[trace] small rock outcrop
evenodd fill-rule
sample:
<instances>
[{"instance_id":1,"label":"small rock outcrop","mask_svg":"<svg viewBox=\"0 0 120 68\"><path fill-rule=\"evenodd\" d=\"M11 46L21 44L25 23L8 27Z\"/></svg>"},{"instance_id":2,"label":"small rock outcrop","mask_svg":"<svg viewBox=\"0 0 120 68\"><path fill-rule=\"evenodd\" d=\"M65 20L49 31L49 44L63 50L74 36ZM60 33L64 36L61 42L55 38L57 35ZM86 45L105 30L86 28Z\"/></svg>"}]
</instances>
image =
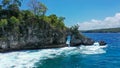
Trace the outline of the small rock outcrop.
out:
<instances>
[{"instance_id":1,"label":"small rock outcrop","mask_svg":"<svg viewBox=\"0 0 120 68\"><path fill-rule=\"evenodd\" d=\"M82 45L93 45L95 41L90 38L86 38L82 39Z\"/></svg>"},{"instance_id":2,"label":"small rock outcrop","mask_svg":"<svg viewBox=\"0 0 120 68\"><path fill-rule=\"evenodd\" d=\"M104 41L99 41L99 44L101 45L105 45L108 44Z\"/></svg>"},{"instance_id":3,"label":"small rock outcrop","mask_svg":"<svg viewBox=\"0 0 120 68\"><path fill-rule=\"evenodd\" d=\"M71 46L78 46L83 45L88 46L89 45L93 45L95 41L89 38L82 38L80 39L72 39L71 42Z\"/></svg>"},{"instance_id":4,"label":"small rock outcrop","mask_svg":"<svg viewBox=\"0 0 120 68\"><path fill-rule=\"evenodd\" d=\"M96 42L94 40L85 36L81 33L80 32L78 29L80 28L78 27L80 26L76 25L70 28L70 30L71 34L70 32L71 38L71 46L79 46L81 45L88 46L92 45ZM105 45L107 44L103 41L99 41L99 44L101 45Z\"/></svg>"}]
</instances>

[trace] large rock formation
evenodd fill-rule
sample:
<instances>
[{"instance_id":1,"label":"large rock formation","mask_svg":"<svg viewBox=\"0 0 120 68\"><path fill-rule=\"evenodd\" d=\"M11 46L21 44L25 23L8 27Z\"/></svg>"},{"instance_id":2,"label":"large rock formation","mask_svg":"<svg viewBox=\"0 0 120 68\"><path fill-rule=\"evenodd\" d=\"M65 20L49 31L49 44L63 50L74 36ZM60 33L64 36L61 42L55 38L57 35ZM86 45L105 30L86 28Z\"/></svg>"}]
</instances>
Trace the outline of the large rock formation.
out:
<instances>
[{"instance_id":1,"label":"large rock formation","mask_svg":"<svg viewBox=\"0 0 120 68\"><path fill-rule=\"evenodd\" d=\"M0 51L6 51L10 50L10 51L14 50L18 50L31 49L40 49L49 48L64 47L65 46L66 38L66 33L67 35L66 31L64 31L57 29L53 29L51 30L41 30L38 32L34 34L29 34L29 36L24 35L24 36L19 37L19 40L15 40L18 39L12 35L10 35L6 38L8 39L2 40L4 39L0 40Z\"/></svg>"},{"instance_id":2,"label":"large rock formation","mask_svg":"<svg viewBox=\"0 0 120 68\"><path fill-rule=\"evenodd\" d=\"M62 30L56 29L37 30L33 30L30 28L29 28L27 33L29 34L24 33L20 36L17 36L12 34L6 35L8 36L3 39L0 39L0 52L4 52L8 51L6 52L10 51L19 50L36 49L40 49L51 48L56 48L68 46L64 43L66 43L66 39L67 35L71 35L71 40L70 45L73 46L78 46L83 45L87 46L89 45L93 45L95 41L90 38L85 37L84 35L79 32ZM101 44L99 45L103 45L107 44L103 41L98 42Z\"/></svg>"}]
</instances>

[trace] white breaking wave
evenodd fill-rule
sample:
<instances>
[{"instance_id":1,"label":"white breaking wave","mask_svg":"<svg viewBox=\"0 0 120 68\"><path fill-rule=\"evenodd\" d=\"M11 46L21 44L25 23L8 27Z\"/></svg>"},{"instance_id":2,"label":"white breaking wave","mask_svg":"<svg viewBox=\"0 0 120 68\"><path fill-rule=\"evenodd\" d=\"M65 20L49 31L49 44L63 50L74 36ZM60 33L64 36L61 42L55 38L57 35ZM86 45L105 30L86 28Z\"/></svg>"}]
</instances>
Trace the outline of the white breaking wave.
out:
<instances>
[{"instance_id":1,"label":"white breaking wave","mask_svg":"<svg viewBox=\"0 0 120 68\"><path fill-rule=\"evenodd\" d=\"M100 49L93 50L89 50L89 48L83 47L77 48L79 47L63 47L65 48L50 49L35 50L29 51L16 52L6 53L0 53L0 67L3 68L24 68L28 67L26 68L31 68L35 66L33 65L39 61L51 58L54 58L61 55L66 56L77 54L81 54L79 53L86 54L94 54L105 53L105 52L104 50L100 48Z\"/></svg>"},{"instance_id":2,"label":"white breaking wave","mask_svg":"<svg viewBox=\"0 0 120 68\"><path fill-rule=\"evenodd\" d=\"M0 67L3 68L27 68L25 67L30 68L32 68L37 61L38 63L38 61L50 58L56 58L54 57L58 56L62 54L67 55L74 54L74 51L72 51L77 49L74 47L68 47L70 48L66 47L65 48L53 49L48 49L38 50L34 51L33 49L33 52L28 51L22 52L18 52L4 53L0 53Z\"/></svg>"},{"instance_id":3,"label":"white breaking wave","mask_svg":"<svg viewBox=\"0 0 120 68\"><path fill-rule=\"evenodd\" d=\"M106 48L107 46L108 45L100 46L101 45L97 42L96 41L93 45L89 46L80 46L80 53L85 54L97 54L106 53L106 51L102 48Z\"/></svg>"},{"instance_id":4,"label":"white breaking wave","mask_svg":"<svg viewBox=\"0 0 120 68\"><path fill-rule=\"evenodd\" d=\"M100 54L105 53L107 52L103 49L97 46L90 46L92 47L88 46L89 47L85 46L86 47L83 46L81 47L80 48L80 53L85 54Z\"/></svg>"}]
</instances>

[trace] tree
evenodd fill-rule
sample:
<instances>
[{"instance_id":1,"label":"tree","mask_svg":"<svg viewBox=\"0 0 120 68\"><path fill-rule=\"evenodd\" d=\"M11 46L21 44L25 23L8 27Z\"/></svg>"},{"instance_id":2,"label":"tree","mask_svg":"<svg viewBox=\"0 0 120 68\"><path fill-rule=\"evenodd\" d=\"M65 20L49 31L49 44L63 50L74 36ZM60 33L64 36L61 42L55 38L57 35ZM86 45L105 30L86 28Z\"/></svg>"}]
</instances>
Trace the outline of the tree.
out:
<instances>
[{"instance_id":1,"label":"tree","mask_svg":"<svg viewBox=\"0 0 120 68\"><path fill-rule=\"evenodd\" d=\"M17 25L19 24L19 19L15 18L17 17L12 16L10 19L10 21L14 26L14 24Z\"/></svg>"},{"instance_id":2,"label":"tree","mask_svg":"<svg viewBox=\"0 0 120 68\"><path fill-rule=\"evenodd\" d=\"M50 21L51 25L53 25L55 27L57 25L58 21L57 19L59 18L54 14L50 15L49 18L51 19L51 23Z\"/></svg>"},{"instance_id":3,"label":"tree","mask_svg":"<svg viewBox=\"0 0 120 68\"><path fill-rule=\"evenodd\" d=\"M41 14L39 15L45 15L45 14L47 10L47 8L43 3L39 2L39 7L41 9L37 12Z\"/></svg>"},{"instance_id":4,"label":"tree","mask_svg":"<svg viewBox=\"0 0 120 68\"><path fill-rule=\"evenodd\" d=\"M79 32L78 28L79 30L79 25L78 24L73 26L69 29L71 30L73 34L78 34Z\"/></svg>"},{"instance_id":5,"label":"tree","mask_svg":"<svg viewBox=\"0 0 120 68\"><path fill-rule=\"evenodd\" d=\"M60 22L64 22L65 18L66 17L59 17L59 20Z\"/></svg>"},{"instance_id":6,"label":"tree","mask_svg":"<svg viewBox=\"0 0 120 68\"><path fill-rule=\"evenodd\" d=\"M59 21L58 24L61 29L65 29L65 27L64 23L65 17L59 17L58 20Z\"/></svg>"},{"instance_id":7,"label":"tree","mask_svg":"<svg viewBox=\"0 0 120 68\"><path fill-rule=\"evenodd\" d=\"M62 29L62 30L66 28L64 24L65 17L58 17L54 14L51 15L47 17L51 18L50 19L50 22L53 27L57 28Z\"/></svg>"},{"instance_id":8,"label":"tree","mask_svg":"<svg viewBox=\"0 0 120 68\"><path fill-rule=\"evenodd\" d=\"M12 27L13 29L12 28L13 32L18 32L19 28L20 27L18 27L20 23L19 19L15 18L17 17L12 16L10 19L10 23L14 26Z\"/></svg>"},{"instance_id":9,"label":"tree","mask_svg":"<svg viewBox=\"0 0 120 68\"><path fill-rule=\"evenodd\" d=\"M0 12L2 9L2 5L0 5Z\"/></svg>"},{"instance_id":10,"label":"tree","mask_svg":"<svg viewBox=\"0 0 120 68\"><path fill-rule=\"evenodd\" d=\"M8 6L8 9L14 11L19 11L19 6L16 4L12 4Z\"/></svg>"},{"instance_id":11,"label":"tree","mask_svg":"<svg viewBox=\"0 0 120 68\"><path fill-rule=\"evenodd\" d=\"M74 37L79 39L80 37L79 38L80 34L80 33L78 29L79 29L79 25L77 25L79 24L75 25L70 28L70 32L73 32L71 33L75 36Z\"/></svg>"},{"instance_id":12,"label":"tree","mask_svg":"<svg viewBox=\"0 0 120 68\"><path fill-rule=\"evenodd\" d=\"M1 5L5 8L7 8L10 3L10 0L2 0L2 4L4 5Z\"/></svg>"},{"instance_id":13,"label":"tree","mask_svg":"<svg viewBox=\"0 0 120 68\"><path fill-rule=\"evenodd\" d=\"M46 11L47 11L47 7L42 3L37 0L30 0L29 5L31 11L36 15L45 15Z\"/></svg>"},{"instance_id":14,"label":"tree","mask_svg":"<svg viewBox=\"0 0 120 68\"><path fill-rule=\"evenodd\" d=\"M21 1L23 0L2 0L2 2L3 6L2 4L3 8L7 9L11 7L9 6L13 6L13 4L16 8L16 6L19 7L21 6Z\"/></svg>"},{"instance_id":15,"label":"tree","mask_svg":"<svg viewBox=\"0 0 120 68\"><path fill-rule=\"evenodd\" d=\"M7 19L1 19L0 22L0 26L2 29L3 34L5 34L5 27L8 23Z\"/></svg>"},{"instance_id":16,"label":"tree","mask_svg":"<svg viewBox=\"0 0 120 68\"><path fill-rule=\"evenodd\" d=\"M1 1L2 5L1 3L2 9L1 11L2 15L0 15L2 18L7 18L7 19L11 17L12 16L18 17L20 10L19 8L21 5L22 0L3 0Z\"/></svg>"}]
</instances>

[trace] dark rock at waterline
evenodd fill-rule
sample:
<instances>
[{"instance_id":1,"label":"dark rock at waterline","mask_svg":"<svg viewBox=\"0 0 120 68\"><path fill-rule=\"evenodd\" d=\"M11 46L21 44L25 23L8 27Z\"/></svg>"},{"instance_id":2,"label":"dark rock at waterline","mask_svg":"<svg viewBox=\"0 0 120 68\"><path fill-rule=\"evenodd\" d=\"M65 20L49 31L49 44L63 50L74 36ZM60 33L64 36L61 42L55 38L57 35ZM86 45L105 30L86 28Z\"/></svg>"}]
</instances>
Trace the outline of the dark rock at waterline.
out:
<instances>
[{"instance_id":1,"label":"dark rock at waterline","mask_svg":"<svg viewBox=\"0 0 120 68\"><path fill-rule=\"evenodd\" d=\"M86 38L82 39L82 45L93 45L95 41L90 38Z\"/></svg>"},{"instance_id":2,"label":"dark rock at waterline","mask_svg":"<svg viewBox=\"0 0 120 68\"><path fill-rule=\"evenodd\" d=\"M93 45L95 41L93 39L89 38L78 32L77 34L71 33L72 34L71 37L71 45L74 46L78 46L83 45L87 46L88 45Z\"/></svg>"},{"instance_id":3,"label":"dark rock at waterline","mask_svg":"<svg viewBox=\"0 0 120 68\"><path fill-rule=\"evenodd\" d=\"M89 38L86 38L82 39L72 39L70 44L72 45L70 46L76 46L85 45L85 46L89 45L93 45L95 41Z\"/></svg>"},{"instance_id":4,"label":"dark rock at waterline","mask_svg":"<svg viewBox=\"0 0 120 68\"><path fill-rule=\"evenodd\" d=\"M104 41L99 41L99 44L101 45L105 45L108 44Z\"/></svg>"},{"instance_id":5,"label":"dark rock at waterline","mask_svg":"<svg viewBox=\"0 0 120 68\"><path fill-rule=\"evenodd\" d=\"M83 39L72 39L70 45L73 46L81 46L79 45L89 46L93 45L95 42L95 41L89 38L85 38ZM102 47L102 45L106 45L107 43L104 41L99 41L99 43Z\"/></svg>"},{"instance_id":6,"label":"dark rock at waterline","mask_svg":"<svg viewBox=\"0 0 120 68\"><path fill-rule=\"evenodd\" d=\"M73 41L72 39L70 45L73 46L78 46L82 44L82 41L78 39L74 39Z\"/></svg>"},{"instance_id":7,"label":"dark rock at waterline","mask_svg":"<svg viewBox=\"0 0 120 68\"><path fill-rule=\"evenodd\" d=\"M0 53L6 53L16 51L22 51L27 50L31 50L44 49L55 48L59 48L66 47L68 46L64 44L54 45L43 45L45 46L36 45L35 47L33 43L28 44L30 45L26 45L23 47L13 48L1 49L0 48ZM17 46L17 45L16 44L16 46Z\"/></svg>"}]
</instances>

